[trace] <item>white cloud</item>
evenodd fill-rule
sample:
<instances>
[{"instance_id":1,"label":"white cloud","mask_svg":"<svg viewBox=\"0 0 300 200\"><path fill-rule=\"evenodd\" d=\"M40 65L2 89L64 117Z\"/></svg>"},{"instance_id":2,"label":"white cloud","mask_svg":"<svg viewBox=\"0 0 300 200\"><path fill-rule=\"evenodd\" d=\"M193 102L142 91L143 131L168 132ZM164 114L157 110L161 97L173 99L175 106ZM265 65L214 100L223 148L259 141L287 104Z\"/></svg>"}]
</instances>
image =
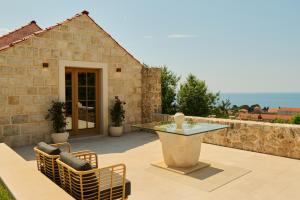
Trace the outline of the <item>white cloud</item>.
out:
<instances>
[{"instance_id":1,"label":"white cloud","mask_svg":"<svg viewBox=\"0 0 300 200\"><path fill-rule=\"evenodd\" d=\"M171 34L166 37L174 39L181 38L195 38L198 36L194 34Z\"/></svg>"},{"instance_id":2,"label":"white cloud","mask_svg":"<svg viewBox=\"0 0 300 200\"><path fill-rule=\"evenodd\" d=\"M152 39L154 37L150 35L146 35L144 36L143 37L143 38L148 39Z\"/></svg>"},{"instance_id":3,"label":"white cloud","mask_svg":"<svg viewBox=\"0 0 300 200\"><path fill-rule=\"evenodd\" d=\"M9 32L10 30L6 28L0 28L0 36L1 36Z\"/></svg>"}]
</instances>

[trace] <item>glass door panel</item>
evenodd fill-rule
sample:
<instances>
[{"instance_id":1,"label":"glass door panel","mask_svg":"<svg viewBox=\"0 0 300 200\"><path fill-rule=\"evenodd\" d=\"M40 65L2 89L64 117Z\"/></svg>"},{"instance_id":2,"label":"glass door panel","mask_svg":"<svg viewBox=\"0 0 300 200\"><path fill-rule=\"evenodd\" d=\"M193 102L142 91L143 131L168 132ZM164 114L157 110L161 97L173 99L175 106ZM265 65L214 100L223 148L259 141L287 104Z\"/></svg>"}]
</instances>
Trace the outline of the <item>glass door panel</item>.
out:
<instances>
[{"instance_id":1,"label":"glass door panel","mask_svg":"<svg viewBox=\"0 0 300 200\"><path fill-rule=\"evenodd\" d=\"M70 72L66 72L65 75L65 88L66 94L65 92L66 98L66 129L68 130L72 130L72 109L73 111L72 106L72 73Z\"/></svg>"},{"instance_id":2,"label":"glass door panel","mask_svg":"<svg viewBox=\"0 0 300 200\"><path fill-rule=\"evenodd\" d=\"M88 72L87 75L87 92L88 110L88 128L95 128L96 120L96 98L97 94L96 91L96 73L92 73Z\"/></svg>"},{"instance_id":3,"label":"glass door panel","mask_svg":"<svg viewBox=\"0 0 300 200\"><path fill-rule=\"evenodd\" d=\"M95 119L96 113L96 83L95 85L96 77L96 73L92 72L78 72L78 129L82 129L95 128L95 123L96 123Z\"/></svg>"},{"instance_id":4,"label":"glass door panel","mask_svg":"<svg viewBox=\"0 0 300 200\"><path fill-rule=\"evenodd\" d=\"M88 128L95 128L96 118L96 101L88 101Z\"/></svg>"}]
</instances>

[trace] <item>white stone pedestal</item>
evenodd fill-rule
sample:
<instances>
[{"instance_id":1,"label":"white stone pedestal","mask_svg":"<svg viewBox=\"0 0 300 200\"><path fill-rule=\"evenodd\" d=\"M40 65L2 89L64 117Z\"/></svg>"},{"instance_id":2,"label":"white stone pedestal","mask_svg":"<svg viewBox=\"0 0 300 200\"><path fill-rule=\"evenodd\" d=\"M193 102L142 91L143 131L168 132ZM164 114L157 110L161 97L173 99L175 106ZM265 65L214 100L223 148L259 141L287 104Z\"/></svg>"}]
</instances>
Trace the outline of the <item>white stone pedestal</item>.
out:
<instances>
[{"instance_id":1,"label":"white stone pedestal","mask_svg":"<svg viewBox=\"0 0 300 200\"><path fill-rule=\"evenodd\" d=\"M169 133L157 131L162 145L162 150L163 154L164 162L154 163L153 165L183 174L186 174L208 166L210 165L206 163L199 162L199 159L201 147L201 138L200 134L190 135L192 136L187 136Z\"/></svg>"},{"instance_id":2,"label":"white stone pedestal","mask_svg":"<svg viewBox=\"0 0 300 200\"><path fill-rule=\"evenodd\" d=\"M158 134L162 145L162 150L165 164L168 166L173 167L192 167L196 165L198 163L200 154L201 146L201 139L200 134L199 134L188 136L181 135L168 133L157 131Z\"/></svg>"}]
</instances>

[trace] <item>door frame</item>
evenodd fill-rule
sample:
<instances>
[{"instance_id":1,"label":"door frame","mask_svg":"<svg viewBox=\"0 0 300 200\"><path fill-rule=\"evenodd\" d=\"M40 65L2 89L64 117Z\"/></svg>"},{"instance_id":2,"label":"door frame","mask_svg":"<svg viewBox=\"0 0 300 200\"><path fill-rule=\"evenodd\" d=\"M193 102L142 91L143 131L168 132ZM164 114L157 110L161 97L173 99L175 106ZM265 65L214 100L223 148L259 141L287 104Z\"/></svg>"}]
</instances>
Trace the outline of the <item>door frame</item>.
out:
<instances>
[{"instance_id":1,"label":"door frame","mask_svg":"<svg viewBox=\"0 0 300 200\"><path fill-rule=\"evenodd\" d=\"M80 61L76 61L60 60L59 63L59 71L58 69L59 75L59 100L65 102L65 69L69 67L71 68L96 69L100 69L99 72L99 81L100 79L99 85L100 83L99 90L99 102L100 100L99 107L99 119L100 117L99 126L100 126L98 135L99 134L107 135L108 133L108 115L109 111L108 106L108 67L107 63L87 62Z\"/></svg>"},{"instance_id":2,"label":"door frame","mask_svg":"<svg viewBox=\"0 0 300 200\"><path fill-rule=\"evenodd\" d=\"M100 97L99 92L100 94L100 88L99 90L100 84L99 75L101 71L101 69L81 68L66 67L65 69L65 73L69 72L70 73L72 74L72 104L72 129L68 131L70 131L70 132L73 136L90 134L99 133L100 126L99 121L100 123L99 117L99 113ZM85 73L91 72L96 74L95 81L95 90L96 94L95 95L96 99L95 104L96 102L95 109L95 126L96 127L92 128L79 129L78 121L79 119L79 112L78 101L79 103L78 94L78 73L81 72L87 72Z\"/></svg>"}]
</instances>

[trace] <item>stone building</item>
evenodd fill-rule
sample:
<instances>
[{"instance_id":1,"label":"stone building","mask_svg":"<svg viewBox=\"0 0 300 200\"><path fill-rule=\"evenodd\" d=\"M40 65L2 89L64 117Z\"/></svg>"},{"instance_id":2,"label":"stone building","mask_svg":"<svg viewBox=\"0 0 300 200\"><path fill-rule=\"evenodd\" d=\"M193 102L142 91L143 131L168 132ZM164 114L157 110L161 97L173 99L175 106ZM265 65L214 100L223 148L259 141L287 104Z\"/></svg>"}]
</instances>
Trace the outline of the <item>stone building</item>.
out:
<instances>
[{"instance_id":1,"label":"stone building","mask_svg":"<svg viewBox=\"0 0 300 200\"><path fill-rule=\"evenodd\" d=\"M153 112L159 111L161 106L160 69L154 68L146 68L119 44L106 32L90 18L87 11L83 12L52 27L42 29L33 21L29 24L4 36L0 37L0 140L11 146L20 146L35 143L42 140L49 141L52 130L50 121L44 120L52 100L58 99L66 102L67 110L67 127L72 135L107 134L110 121L109 110L115 95L126 102L126 118L124 123L126 131L130 131L131 124L150 120Z\"/></svg>"}]
</instances>

